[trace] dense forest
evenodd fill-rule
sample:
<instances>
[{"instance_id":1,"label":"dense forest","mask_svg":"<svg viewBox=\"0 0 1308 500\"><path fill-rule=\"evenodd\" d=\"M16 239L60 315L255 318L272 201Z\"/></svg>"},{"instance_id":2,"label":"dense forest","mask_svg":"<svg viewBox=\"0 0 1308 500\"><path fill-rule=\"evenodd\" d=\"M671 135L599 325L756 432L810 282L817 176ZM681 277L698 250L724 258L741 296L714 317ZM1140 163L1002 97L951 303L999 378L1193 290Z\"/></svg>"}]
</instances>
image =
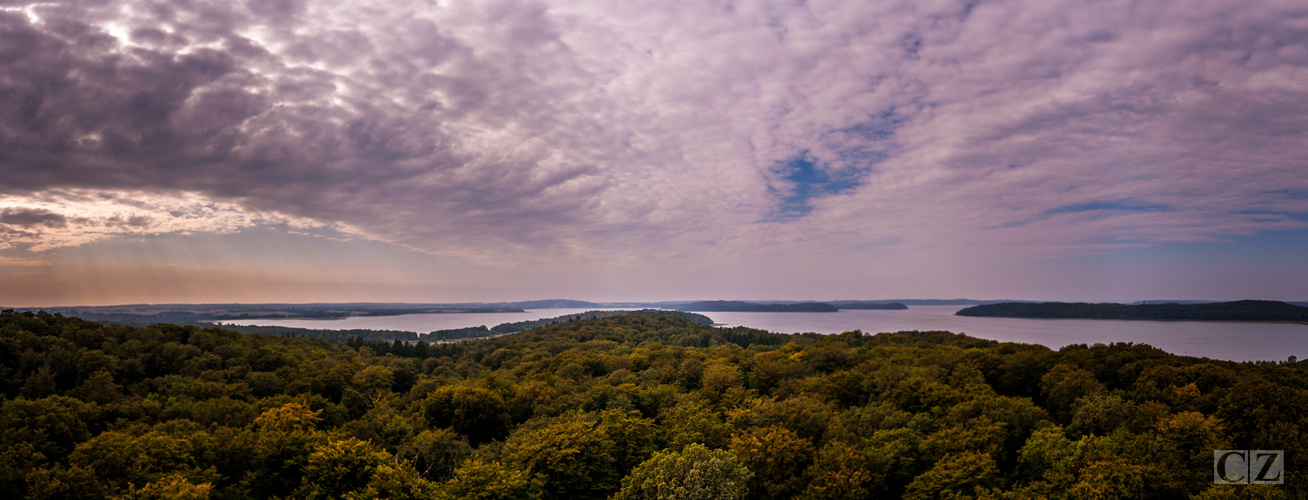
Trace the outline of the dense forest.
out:
<instances>
[{"instance_id":1,"label":"dense forest","mask_svg":"<svg viewBox=\"0 0 1308 500\"><path fill-rule=\"evenodd\" d=\"M1279 301L1244 300L1231 302L1182 304L1178 303L1151 304L1077 303L1049 302L1045 303L1002 303L973 306L959 310L956 314L962 316L1007 317L1055 319L1170 320L1218 321L1294 322L1308 323L1308 308Z\"/></svg>"},{"instance_id":2,"label":"dense forest","mask_svg":"<svg viewBox=\"0 0 1308 500\"><path fill-rule=\"evenodd\" d=\"M718 329L671 314L643 313L555 324L495 338L448 344L348 341L266 336L191 325L119 326L42 313L0 312L0 489L10 498L307 498L634 499L653 498L1158 499L1308 498L1302 471L1308 449L1308 366L1301 362L1239 363L1175 356L1144 345L1071 346L1055 351L1039 346L993 342L942 332L782 336L748 328ZM1286 449L1285 485L1212 485L1213 449Z\"/></svg>"}]
</instances>

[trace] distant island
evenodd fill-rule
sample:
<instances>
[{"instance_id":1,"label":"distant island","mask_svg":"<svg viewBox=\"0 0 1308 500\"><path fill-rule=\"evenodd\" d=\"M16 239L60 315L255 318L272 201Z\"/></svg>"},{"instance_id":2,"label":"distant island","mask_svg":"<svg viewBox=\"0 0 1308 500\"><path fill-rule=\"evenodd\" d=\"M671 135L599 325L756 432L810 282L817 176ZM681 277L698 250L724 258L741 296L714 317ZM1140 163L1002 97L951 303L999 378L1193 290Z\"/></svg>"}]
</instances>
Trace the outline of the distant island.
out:
<instances>
[{"instance_id":1,"label":"distant island","mask_svg":"<svg viewBox=\"0 0 1308 500\"><path fill-rule=\"evenodd\" d=\"M884 302L862 301L834 301L828 303L842 310L907 310L908 306L900 302Z\"/></svg>"},{"instance_id":2,"label":"distant island","mask_svg":"<svg viewBox=\"0 0 1308 500\"><path fill-rule=\"evenodd\" d=\"M453 329L439 330L420 336L420 340L431 341L443 341L482 338L487 338L529 330L534 328L572 321L593 320L627 315L648 317L661 316L669 316L681 318L702 325L714 325L713 320L706 316L689 312L678 312L645 309L636 311L623 310L615 311L592 311L549 318L510 323L504 323L491 328L481 326Z\"/></svg>"},{"instance_id":3,"label":"distant island","mask_svg":"<svg viewBox=\"0 0 1308 500\"><path fill-rule=\"evenodd\" d=\"M559 299L517 302L424 304L420 303L318 303L296 304L273 303L261 304L135 304L108 306L75 306L14 309L35 312L41 310L51 313L79 317L86 320L142 326L158 323L189 324L218 321L281 319L337 320L359 316L370 317L418 314L438 314L519 313L531 309L572 308L579 309L608 307L594 302Z\"/></svg>"},{"instance_id":4,"label":"distant island","mask_svg":"<svg viewBox=\"0 0 1308 500\"><path fill-rule=\"evenodd\" d=\"M369 317L394 316L414 314L435 314L458 313L472 313L470 314L486 313L525 312L523 308L471 307L473 308L457 309L438 308L428 309L377 309L369 310L365 312L355 313L355 315Z\"/></svg>"},{"instance_id":5,"label":"distant island","mask_svg":"<svg viewBox=\"0 0 1308 500\"><path fill-rule=\"evenodd\" d=\"M715 312L837 312L839 308L831 304L819 302L808 302L777 304L767 303L758 303L738 301L702 301L679 305L673 310L682 311Z\"/></svg>"},{"instance_id":6,"label":"distant island","mask_svg":"<svg viewBox=\"0 0 1308 500\"><path fill-rule=\"evenodd\" d=\"M1002 303L982 305L965 308L957 312L958 316L1057 319L1170 320L1209 321L1280 322L1308 323L1308 308L1279 301L1244 300L1240 301L1184 304L1178 303L1155 304L1149 303L1132 305L1112 303L1068 303L1056 302L1034 303Z\"/></svg>"},{"instance_id":7,"label":"distant island","mask_svg":"<svg viewBox=\"0 0 1308 500\"><path fill-rule=\"evenodd\" d=\"M278 326L242 325L224 323L217 323L221 328L238 332L275 336L302 337L344 342L350 339L355 339L360 342L391 342L398 341L411 343L421 341L434 343L495 337L555 324L581 320L591 320L630 315L639 317L670 316L705 325L713 325L713 320L706 316L689 312L677 312L646 309L642 310L596 310L541 319L499 324L493 327L481 326L438 330L427 333L398 330L349 329L345 330L306 328ZM212 327L214 323L204 322L192 322L186 324L203 327Z\"/></svg>"}]
</instances>

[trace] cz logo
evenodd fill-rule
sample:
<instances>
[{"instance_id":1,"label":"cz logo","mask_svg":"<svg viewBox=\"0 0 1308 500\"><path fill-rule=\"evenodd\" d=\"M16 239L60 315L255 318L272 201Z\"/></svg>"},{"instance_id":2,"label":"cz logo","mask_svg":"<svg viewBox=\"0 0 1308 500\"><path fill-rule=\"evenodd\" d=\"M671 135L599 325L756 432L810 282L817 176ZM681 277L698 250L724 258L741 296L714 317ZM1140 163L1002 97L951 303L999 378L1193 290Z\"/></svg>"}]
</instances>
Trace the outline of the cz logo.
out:
<instances>
[{"instance_id":1,"label":"cz logo","mask_svg":"<svg viewBox=\"0 0 1308 500\"><path fill-rule=\"evenodd\" d=\"M1214 484L1284 484L1284 450L1214 450Z\"/></svg>"}]
</instances>

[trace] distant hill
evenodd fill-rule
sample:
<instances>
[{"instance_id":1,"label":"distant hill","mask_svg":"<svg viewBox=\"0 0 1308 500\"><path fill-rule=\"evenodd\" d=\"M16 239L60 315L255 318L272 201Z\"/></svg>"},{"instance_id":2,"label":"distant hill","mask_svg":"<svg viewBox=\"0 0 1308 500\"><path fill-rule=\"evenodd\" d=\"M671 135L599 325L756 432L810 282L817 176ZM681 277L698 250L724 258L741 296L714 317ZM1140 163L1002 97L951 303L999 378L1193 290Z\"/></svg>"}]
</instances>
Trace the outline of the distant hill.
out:
<instances>
[{"instance_id":1,"label":"distant hill","mask_svg":"<svg viewBox=\"0 0 1308 500\"><path fill-rule=\"evenodd\" d=\"M854 301L835 301L828 303L842 310L905 310L909 307L903 303L895 302Z\"/></svg>"},{"instance_id":2,"label":"distant hill","mask_svg":"<svg viewBox=\"0 0 1308 500\"><path fill-rule=\"evenodd\" d=\"M890 304L895 303L907 306L953 306L976 305L1009 302L1032 302L1023 300L1003 299L996 300L992 299L981 300L971 299L888 299L884 300L823 300L819 302L834 305L842 309L858 309L858 307L843 307L844 304ZM609 307L648 307L674 309L689 304L709 301L684 300L682 301L648 302L620 303L604 303ZM753 304L791 304L812 303L813 301L758 300L746 302Z\"/></svg>"},{"instance_id":3,"label":"distant hill","mask_svg":"<svg viewBox=\"0 0 1308 500\"><path fill-rule=\"evenodd\" d=\"M770 304L735 301L702 301L679 305L673 309L680 311L721 312L835 312L840 309L835 306L827 303L815 302L809 302L786 304Z\"/></svg>"},{"instance_id":4,"label":"distant hill","mask_svg":"<svg viewBox=\"0 0 1308 500\"><path fill-rule=\"evenodd\" d=\"M549 299L545 300L540 300L486 304L488 306L518 309L558 309L562 308L573 309L598 308L606 306L601 304L592 302L576 300L560 299Z\"/></svg>"},{"instance_id":5,"label":"distant hill","mask_svg":"<svg viewBox=\"0 0 1308 500\"><path fill-rule=\"evenodd\" d=\"M410 314L520 312L525 308L498 304L420 304L398 303L327 303L287 304L272 303L264 304L140 304L109 306L89 306L26 308L17 308L18 310L43 311L95 321L142 326L158 323L188 323L256 319L316 319L325 320L342 319L353 316L390 316Z\"/></svg>"},{"instance_id":6,"label":"distant hill","mask_svg":"<svg viewBox=\"0 0 1308 500\"><path fill-rule=\"evenodd\" d=\"M1003 299L999 300L954 299L890 299L879 302L887 302L900 303L909 306L942 306L965 305L976 305L1013 302L1030 302L1028 301Z\"/></svg>"},{"instance_id":7,"label":"distant hill","mask_svg":"<svg viewBox=\"0 0 1308 500\"><path fill-rule=\"evenodd\" d=\"M1285 322L1308 323L1308 308L1277 301L1244 300L1231 302L1180 304L1175 303L1130 305L1111 303L1064 303L1058 302L1036 303L1006 303L982 305L966 308L956 312L958 316L1063 319L1169 320Z\"/></svg>"},{"instance_id":8,"label":"distant hill","mask_svg":"<svg viewBox=\"0 0 1308 500\"><path fill-rule=\"evenodd\" d=\"M1221 301L1205 300L1143 300L1129 303L1129 305L1165 304L1196 304L1220 302Z\"/></svg>"},{"instance_id":9,"label":"distant hill","mask_svg":"<svg viewBox=\"0 0 1308 500\"><path fill-rule=\"evenodd\" d=\"M703 325L714 325L713 320L706 316L689 312L680 312L647 309L635 311L592 311L549 318L511 323L504 323L491 328L483 326L434 331L427 335L421 336L421 340L453 340L492 337L529 330L535 328L572 321L593 320L619 316L643 316L647 317L662 316L675 317Z\"/></svg>"}]
</instances>

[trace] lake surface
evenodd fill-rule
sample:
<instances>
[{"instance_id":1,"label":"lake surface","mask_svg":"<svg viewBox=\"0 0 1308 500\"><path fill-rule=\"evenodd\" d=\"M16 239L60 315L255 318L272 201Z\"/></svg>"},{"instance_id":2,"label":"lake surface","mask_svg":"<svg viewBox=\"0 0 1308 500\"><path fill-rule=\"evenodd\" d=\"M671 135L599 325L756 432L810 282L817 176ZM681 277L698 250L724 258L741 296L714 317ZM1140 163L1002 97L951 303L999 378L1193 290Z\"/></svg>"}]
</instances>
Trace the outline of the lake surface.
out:
<instances>
[{"instance_id":1,"label":"lake surface","mask_svg":"<svg viewBox=\"0 0 1308 500\"><path fill-rule=\"evenodd\" d=\"M1308 355L1308 325L1271 323L1212 322L997 318L954 316L964 306L911 306L906 310L844 310L832 313L709 313L715 321L730 326L746 326L777 332L799 332L836 333L858 329L866 333L940 330L966 334L973 337L1008 342L1039 344L1056 349L1067 345L1124 342L1145 343L1174 354L1238 361L1284 360L1292 354L1302 358Z\"/></svg>"},{"instance_id":2,"label":"lake surface","mask_svg":"<svg viewBox=\"0 0 1308 500\"><path fill-rule=\"evenodd\" d=\"M592 309L537 309L524 312L498 313L460 313L414 314L391 316L356 316L338 320L294 319L268 319L226 320L221 323L240 325L275 326L314 329L345 330L360 329L410 331L424 334L439 330L445 330L480 326L493 327L500 324L535 320L582 313L595 310L624 310L622 309Z\"/></svg>"},{"instance_id":3,"label":"lake surface","mask_svg":"<svg viewBox=\"0 0 1308 500\"><path fill-rule=\"evenodd\" d=\"M1308 325L1267 323L1214 322L991 318L954 316L963 306L911 306L906 310L846 310L828 313L702 312L723 326L744 326L782 333L815 332L828 334L854 330L870 333L916 330L942 330L997 341L1039 344L1056 349L1067 345L1124 342L1144 343L1175 354L1239 361L1284 360L1289 356L1308 357ZM376 317L356 317L340 320L249 320L229 322L237 324L329 329L399 330L426 333L431 331L484 325L490 327L503 323L531 320L585 312L585 309L541 309L518 313L423 314Z\"/></svg>"}]
</instances>

